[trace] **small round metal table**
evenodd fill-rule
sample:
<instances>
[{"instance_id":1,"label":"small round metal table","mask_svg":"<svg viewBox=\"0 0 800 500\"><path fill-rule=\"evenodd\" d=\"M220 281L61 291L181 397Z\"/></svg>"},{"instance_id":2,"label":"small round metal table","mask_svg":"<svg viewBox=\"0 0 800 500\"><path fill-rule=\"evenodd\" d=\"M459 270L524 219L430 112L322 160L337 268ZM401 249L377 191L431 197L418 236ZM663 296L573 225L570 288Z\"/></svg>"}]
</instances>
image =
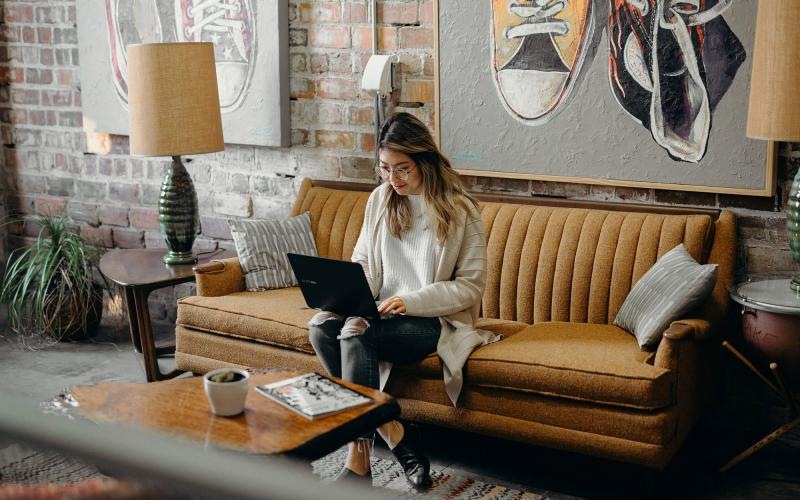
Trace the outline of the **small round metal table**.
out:
<instances>
[{"instance_id":1,"label":"small round metal table","mask_svg":"<svg viewBox=\"0 0 800 500\"><path fill-rule=\"evenodd\" d=\"M116 249L103 254L99 264L99 269L106 278L123 288L128 315L131 337L135 352L142 355L144 359L146 378L148 382L172 378L183 372L176 370L166 374L161 372L158 363L158 357L172 355L175 350L175 345L156 347L152 329L148 305L148 297L153 290L196 280L193 269L196 264L168 265L163 262L164 249ZM223 259L237 256L234 251L221 250L199 255L198 264L214 259Z\"/></svg>"},{"instance_id":2,"label":"small round metal table","mask_svg":"<svg viewBox=\"0 0 800 500\"><path fill-rule=\"evenodd\" d=\"M789 408L791 420L734 458L721 468L721 473L726 471L773 441L800 425L800 400L798 392L800 388L800 294L790 288L791 279L768 276L762 277L754 276L730 289L730 297L741 306L743 338L751 357L746 356L725 340L722 345L762 380ZM773 381L758 368L758 364L768 364Z\"/></svg>"}]
</instances>

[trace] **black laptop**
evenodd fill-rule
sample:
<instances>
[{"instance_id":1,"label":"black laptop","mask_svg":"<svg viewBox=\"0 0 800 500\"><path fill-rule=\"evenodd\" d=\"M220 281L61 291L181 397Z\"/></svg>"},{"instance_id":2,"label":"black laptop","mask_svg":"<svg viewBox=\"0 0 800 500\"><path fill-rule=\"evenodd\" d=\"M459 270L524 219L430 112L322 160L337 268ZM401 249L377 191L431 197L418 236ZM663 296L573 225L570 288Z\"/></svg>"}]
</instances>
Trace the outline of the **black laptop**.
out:
<instances>
[{"instance_id":1,"label":"black laptop","mask_svg":"<svg viewBox=\"0 0 800 500\"><path fill-rule=\"evenodd\" d=\"M309 307L333 312L343 317L357 316L367 319L379 320L381 316L378 311L363 269L359 263L291 253L286 253L300 287L305 300Z\"/></svg>"}]
</instances>

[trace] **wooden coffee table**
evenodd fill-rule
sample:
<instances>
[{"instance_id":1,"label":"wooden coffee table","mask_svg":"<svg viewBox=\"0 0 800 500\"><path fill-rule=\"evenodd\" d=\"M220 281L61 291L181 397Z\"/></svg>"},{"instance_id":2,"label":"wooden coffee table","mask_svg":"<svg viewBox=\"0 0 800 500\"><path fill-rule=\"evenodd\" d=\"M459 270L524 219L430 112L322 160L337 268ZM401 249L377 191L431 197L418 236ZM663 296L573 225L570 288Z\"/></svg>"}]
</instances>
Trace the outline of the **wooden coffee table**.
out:
<instances>
[{"instance_id":1,"label":"wooden coffee table","mask_svg":"<svg viewBox=\"0 0 800 500\"><path fill-rule=\"evenodd\" d=\"M111 422L135 425L194 439L218 446L259 454L284 454L311 459L318 458L398 417L401 410L396 400L385 393L359 385L337 380L348 387L373 398L373 403L328 416L310 420L257 393L253 388L257 385L273 382L299 375L302 372L270 371L252 374L244 413L235 417L216 417L211 412L204 391L202 377L181 378L153 383L104 383L70 388L69 393L80 415L96 422Z\"/></svg>"}]
</instances>

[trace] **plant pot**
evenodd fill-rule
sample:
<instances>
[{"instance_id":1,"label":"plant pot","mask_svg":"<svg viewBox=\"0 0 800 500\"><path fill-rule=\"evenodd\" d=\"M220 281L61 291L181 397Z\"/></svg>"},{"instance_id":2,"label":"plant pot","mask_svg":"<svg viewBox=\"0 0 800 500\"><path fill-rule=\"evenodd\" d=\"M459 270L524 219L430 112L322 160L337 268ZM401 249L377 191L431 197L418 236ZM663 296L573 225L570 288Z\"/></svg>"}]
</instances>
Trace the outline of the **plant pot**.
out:
<instances>
[{"instance_id":1,"label":"plant pot","mask_svg":"<svg viewBox=\"0 0 800 500\"><path fill-rule=\"evenodd\" d=\"M210 408L212 413L217 416L234 416L243 412L248 389L248 384L250 376L248 372L240 369L230 368L221 368L206 373L203 379L204 385L204 390L207 396ZM232 372L238 377L235 380L226 382L214 382L211 377L224 372Z\"/></svg>"},{"instance_id":2,"label":"plant pot","mask_svg":"<svg viewBox=\"0 0 800 500\"><path fill-rule=\"evenodd\" d=\"M68 307L55 310L55 305L49 306L56 301L48 299L45 308L49 317L60 317L60 328L53 327L52 331L44 332L46 336L59 341L73 341L84 340L94 335L98 328L102 317L103 303L102 287L95 285L87 308L83 302L74 297Z\"/></svg>"}]
</instances>

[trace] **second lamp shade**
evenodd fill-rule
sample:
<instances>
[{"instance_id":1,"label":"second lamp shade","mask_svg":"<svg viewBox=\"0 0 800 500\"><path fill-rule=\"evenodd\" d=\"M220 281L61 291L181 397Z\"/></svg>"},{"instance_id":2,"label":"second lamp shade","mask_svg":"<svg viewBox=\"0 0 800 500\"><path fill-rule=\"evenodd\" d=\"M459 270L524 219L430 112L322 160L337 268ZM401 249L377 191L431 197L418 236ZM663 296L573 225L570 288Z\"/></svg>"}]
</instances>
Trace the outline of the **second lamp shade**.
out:
<instances>
[{"instance_id":1,"label":"second lamp shade","mask_svg":"<svg viewBox=\"0 0 800 500\"><path fill-rule=\"evenodd\" d=\"M131 155L154 156L171 156L214 152L224 149L214 55L213 43L172 43L133 45L127 47L128 64L130 151Z\"/></svg>"},{"instance_id":2,"label":"second lamp shade","mask_svg":"<svg viewBox=\"0 0 800 500\"><path fill-rule=\"evenodd\" d=\"M747 128L747 137L785 141L800 141L800 0L759 0L758 7Z\"/></svg>"}]
</instances>

